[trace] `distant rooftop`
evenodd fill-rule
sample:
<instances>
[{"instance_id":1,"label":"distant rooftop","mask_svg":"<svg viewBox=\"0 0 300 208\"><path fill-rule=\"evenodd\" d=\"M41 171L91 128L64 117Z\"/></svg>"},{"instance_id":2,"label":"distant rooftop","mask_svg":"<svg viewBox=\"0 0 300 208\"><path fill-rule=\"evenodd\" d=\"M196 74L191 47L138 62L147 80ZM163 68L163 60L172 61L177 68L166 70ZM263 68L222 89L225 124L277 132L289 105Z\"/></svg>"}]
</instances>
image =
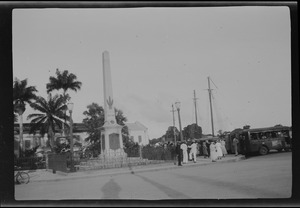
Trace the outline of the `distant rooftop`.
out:
<instances>
[{"instance_id":1,"label":"distant rooftop","mask_svg":"<svg viewBox=\"0 0 300 208\"><path fill-rule=\"evenodd\" d=\"M125 124L128 128L129 130L133 130L138 131L138 130L142 131L146 131L148 128L144 126L144 125L137 121L133 123L125 123Z\"/></svg>"}]
</instances>

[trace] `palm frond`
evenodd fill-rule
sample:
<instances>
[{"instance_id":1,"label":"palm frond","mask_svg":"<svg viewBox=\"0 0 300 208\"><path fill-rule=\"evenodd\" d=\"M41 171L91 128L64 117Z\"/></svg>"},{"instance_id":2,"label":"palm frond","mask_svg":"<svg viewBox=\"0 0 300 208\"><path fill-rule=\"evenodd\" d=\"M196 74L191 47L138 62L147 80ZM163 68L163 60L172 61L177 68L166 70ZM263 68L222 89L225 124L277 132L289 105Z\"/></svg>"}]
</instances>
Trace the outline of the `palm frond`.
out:
<instances>
[{"instance_id":1,"label":"palm frond","mask_svg":"<svg viewBox=\"0 0 300 208\"><path fill-rule=\"evenodd\" d=\"M30 114L27 116L27 120L34 118L37 118L45 116L45 114L41 114L33 113L35 114Z\"/></svg>"}]
</instances>

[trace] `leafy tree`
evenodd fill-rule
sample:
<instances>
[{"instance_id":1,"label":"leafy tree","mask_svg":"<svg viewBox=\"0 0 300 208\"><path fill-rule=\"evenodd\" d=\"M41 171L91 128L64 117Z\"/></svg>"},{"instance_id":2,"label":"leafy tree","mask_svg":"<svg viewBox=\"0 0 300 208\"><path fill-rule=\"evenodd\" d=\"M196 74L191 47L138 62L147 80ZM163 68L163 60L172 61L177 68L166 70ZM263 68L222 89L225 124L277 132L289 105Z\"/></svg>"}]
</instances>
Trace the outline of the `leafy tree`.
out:
<instances>
[{"instance_id":1,"label":"leafy tree","mask_svg":"<svg viewBox=\"0 0 300 208\"><path fill-rule=\"evenodd\" d=\"M50 76L48 85L46 83L47 93L48 93L54 90L58 90L62 89L63 91L63 96L66 97L67 95L66 93L68 89L73 90L76 92L81 89L82 83L79 81L75 81L77 80L77 76L72 73L69 73L68 70L64 70L62 73L58 70L60 69L56 69L56 77Z\"/></svg>"},{"instance_id":2,"label":"leafy tree","mask_svg":"<svg viewBox=\"0 0 300 208\"><path fill-rule=\"evenodd\" d=\"M36 97L35 93L37 92L36 87L32 86L27 86L27 79L25 79L21 81L16 78L15 79L13 86L13 98L14 112L18 114L19 115L19 119L20 139L20 144L21 152L20 156L22 156L23 146L23 113L25 112L26 108L26 103L31 104L32 102ZM16 117L14 119L16 122Z\"/></svg>"},{"instance_id":3,"label":"leafy tree","mask_svg":"<svg viewBox=\"0 0 300 208\"><path fill-rule=\"evenodd\" d=\"M98 105L97 103L93 103L87 106L88 110L84 111L83 114L87 117L83 119L83 123L86 127L87 128L87 132L89 135L86 139L86 141L90 141L91 143L95 143L100 138L101 132L99 128L104 125L104 111L103 107Z\"/></svg>"},{"instance_id":4,"label":"leafy tree","mask_svg":"<svg viewBox=\"0 0 300 208\"><path fill-rule=\"evenodd\" d=\"M196 124L194 123L195 124L191 124L185 127L184 126L183 133L183 137L186 138L193 138L197 139L202 138L202 128Z\"/></svg>"},{"instance_id":5,"label":"leafy tree","mask_svg":"<svg viewBox=\"0 0 300 208\"><path fill-rule=\"evenodd\" d=\"M160 138L154 138L150 140L149 141L150 146L151 145L155 145L157 143L161 141Z\"/></svg>"},{"instance_id":6,"label":"leafy tree","mask_svg":"<svg viewBox=\"0 0 300 208\"><path fill-rule=\"evenodd\" d=\"M104 114L104 110L102 106L100 106L96 103L91 104L87 106L88 109L82 113L87 117L83 119L83 123L86 127L87 128L87 132L89 135L86 139L86 141L90 141L92 144L97 143L99 142L99 146L98 146L100 149L100 139L101 133L100 126L101 128L104 124L104 119L105 121ZM124 147L130 146L131 140L130 140L128 135L129 135L127 126L124 125L127 120L128 119L124 116L122 111L115 108L115 110L116 120L119 125L124 126L122 129L122 136Z\"/></svg>"},{"instance_id":7,"label":"leafy tree","mask_svg":"<svg viewBox=\"0 0 300 208\"><path fill-rule=\"evenodd\" d=\"M48 140L50 143L50 147L52 151L55 146L54 139L55 134L57 125L60 129L63 124L64 113L63 112L66 108L63 97L58 95L53 96L49 93L48 100L46 100L42 97L38 96L35 102L30 104L30 105L33 109L42 112L40 113L36 113L28 115L28 119L31 119L30 133L34 133L38 130L39 130L41 135L44 136L46 132L48 136Z\"/></svg>"},{"instance_id":8,"label":"leafy tree","mask_svg":"<svg viewBox=\"0 0 300 208\"><path fill-rule=\"evenodd\" d=\"M169 126L165 134L164 136L163 134L163 137L168 138L173 138L171 139L175 138L174 133L175 130L176 139L178 140L179 138L179 134L180 134L179 130L175 127L171 126Z\"/></svg>"},{"instance_id":9,"label":"leafy tree","mask_svg":"<svg viewBox=\"0 0 300 208\"><path fill-rule=\"evenodd\" d=\"M242 129L250 129L250 125L246 125L242 127L244 128Z\"/></svg>"}]
</instances>

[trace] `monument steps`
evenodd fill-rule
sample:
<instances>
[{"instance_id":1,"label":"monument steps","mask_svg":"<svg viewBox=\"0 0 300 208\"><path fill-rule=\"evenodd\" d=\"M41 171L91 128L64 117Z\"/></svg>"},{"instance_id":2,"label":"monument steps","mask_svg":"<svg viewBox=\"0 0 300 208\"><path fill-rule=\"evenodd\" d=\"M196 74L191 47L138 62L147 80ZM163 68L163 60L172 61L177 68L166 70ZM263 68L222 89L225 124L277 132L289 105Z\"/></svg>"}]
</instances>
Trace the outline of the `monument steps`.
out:
<instances>
[{"instance_id":1,"label":"monument steps","mask_svg":"<svg viewBox=\"0 0 300 208\"><path fill-rule=\"evenodd\" d=\"M81 162L80 163L77 167L78 167L78 171L85 171L92 170L105 169L118 168L136 166L142 166L152 164L165 163L165 161L157 160L152 160L144 159L136 157L129 157L131 158L126 158L118 159L114 158L108 159L106 160L102 158L100 159L91 159L87 161Z\"/></svg>"}]
</instances>

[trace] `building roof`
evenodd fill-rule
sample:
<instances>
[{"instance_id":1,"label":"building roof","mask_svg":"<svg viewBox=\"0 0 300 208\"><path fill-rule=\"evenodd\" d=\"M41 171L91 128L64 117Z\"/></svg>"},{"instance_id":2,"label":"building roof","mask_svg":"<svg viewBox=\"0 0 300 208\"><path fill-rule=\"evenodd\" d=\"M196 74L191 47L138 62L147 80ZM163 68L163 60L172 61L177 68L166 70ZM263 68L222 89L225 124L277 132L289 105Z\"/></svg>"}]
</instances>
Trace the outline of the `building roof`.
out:
<instances>
[{"instance_id":1,"label":"building roof","mask_svg":"<svg viewBox=\"0 0 300 208\"><path fill-rule=\"evenodd\" d=\"M144 126L144 125L137 121L133 123L125 123L125 124L128 128L129 130L134 131L139 131L137 130L141 131L145 131L149 129L148 128Z\"/></svg>"}]
</instances>

